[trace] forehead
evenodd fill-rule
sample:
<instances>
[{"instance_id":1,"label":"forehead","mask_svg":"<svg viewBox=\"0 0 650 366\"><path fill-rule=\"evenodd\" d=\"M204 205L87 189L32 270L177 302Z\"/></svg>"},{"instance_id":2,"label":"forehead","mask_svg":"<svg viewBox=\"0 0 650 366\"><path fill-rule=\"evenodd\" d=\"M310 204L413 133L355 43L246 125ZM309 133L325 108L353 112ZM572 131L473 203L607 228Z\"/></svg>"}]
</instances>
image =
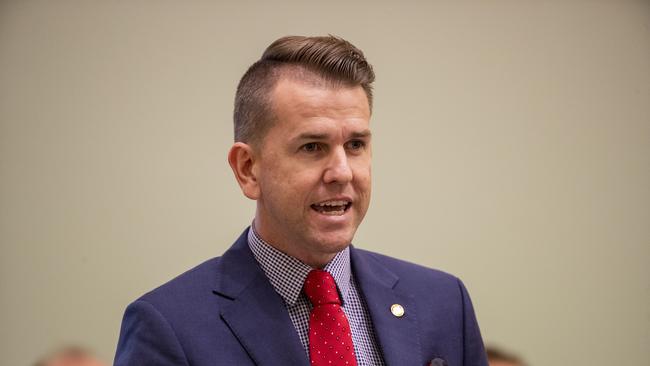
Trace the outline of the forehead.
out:
<instances>
[{"instance_id":1,"label":"forehead","mask_svg":"<svg viewBox=\"0 0 650 366\"><path fill-rule=\"evenodd\" d=\"M279 122L295 119L316 119L321 118L326 119L363 120L368 121L370 117L370 110L368 100L365 92L361 86L351 86L338 83L334 83L318 78L311 78L307 79L292 77L282 77L277 82L272 92L272 105L275 116Z\"/></svg>"}]
</instances>

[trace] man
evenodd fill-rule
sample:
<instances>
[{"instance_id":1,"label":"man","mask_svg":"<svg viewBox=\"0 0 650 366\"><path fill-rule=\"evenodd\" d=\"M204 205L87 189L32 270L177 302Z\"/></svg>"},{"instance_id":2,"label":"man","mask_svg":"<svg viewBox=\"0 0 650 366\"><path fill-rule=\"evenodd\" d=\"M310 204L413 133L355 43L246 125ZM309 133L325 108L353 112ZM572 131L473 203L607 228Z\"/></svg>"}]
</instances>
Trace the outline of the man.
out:
<instances>
[{"instance_id":1,"label":"man","mask_svg":"<svg viewBox=\"0 0 650 366\"><path fill-rule=\"evenodd\" d=\"M126 310L115 360L115 365L399 365L487 365L481 337L467 292L460 280L447 274L352 247L350 243L367 210L371 191L371 134L369 125L374 74L361 51L343 39L331 37L284 37L271 44L258 62L251 66L240 81L235 100L235 142L227 158L244 195L257 202L253 224L222 257L209 260L132 303Z\"/></svg>"}]
</instances>

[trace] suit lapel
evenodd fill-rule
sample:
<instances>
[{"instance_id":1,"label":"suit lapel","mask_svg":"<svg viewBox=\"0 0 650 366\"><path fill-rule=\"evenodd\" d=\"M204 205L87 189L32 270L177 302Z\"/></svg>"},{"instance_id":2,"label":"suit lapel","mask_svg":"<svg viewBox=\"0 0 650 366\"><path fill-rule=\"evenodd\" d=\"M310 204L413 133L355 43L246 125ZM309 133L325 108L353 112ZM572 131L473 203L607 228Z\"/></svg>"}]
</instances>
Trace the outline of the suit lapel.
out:
<instances>
[{"instance_id":1,"label":"suit lapel","mask_svg":"<svg viewBox=\"0 0 650 366\"><path fill-rule=\"evenodd\" d=\"M291 321L283 301L273 288L250 252L247 241L247 231L245 231L233 246L222 257L219 264L219 281L214 292L220 296L221 316L257 365L309 365L308 358Z\"/></svg>"},{"instance_id":2,"label":"suit lapel","mask_svg":"<svg viewBox=\"0 0 650 366\"><path fill-rule=\"evenodd\" d=\"M400 278L390 271L369 253L352 247L351 252L352 267L355 279L359 285L369 310L375 334L377 338L386 364L390 366L411 365L419 365L423 364L419 339L415 304L413 296L408 293L400 291L398 283ZM403 317L396 317L390 312L393 304L400 304L405 309Z\"/></svg>"}]
</instances>

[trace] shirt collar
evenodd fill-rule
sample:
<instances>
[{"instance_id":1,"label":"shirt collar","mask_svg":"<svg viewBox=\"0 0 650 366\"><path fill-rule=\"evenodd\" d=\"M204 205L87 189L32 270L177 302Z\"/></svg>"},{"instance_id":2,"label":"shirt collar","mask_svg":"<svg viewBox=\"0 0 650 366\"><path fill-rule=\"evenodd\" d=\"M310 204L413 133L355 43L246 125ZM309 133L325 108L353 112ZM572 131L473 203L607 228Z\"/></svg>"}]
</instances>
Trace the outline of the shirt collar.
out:
<instances>
[{"instance_id":1,"label":"shirt collar","mask_svg":"<svg viewBox=\"0 0 650 366\"><path fill-rule=\"evenodd\" d=\"M290 305L294 305L301 294L304 282L308 274L312 269L310 266L291 256L285 254L263 240L256 232L253 225L251 226L248 235L248 244L255 258L259 264L277 293L282 297L286 304ZM342 304L346 301L349 292L351 271L349 246L337 253L335 257L324 267L324 270L330 273L334 279L341 296Z\"/></svg>"}]
</instances>

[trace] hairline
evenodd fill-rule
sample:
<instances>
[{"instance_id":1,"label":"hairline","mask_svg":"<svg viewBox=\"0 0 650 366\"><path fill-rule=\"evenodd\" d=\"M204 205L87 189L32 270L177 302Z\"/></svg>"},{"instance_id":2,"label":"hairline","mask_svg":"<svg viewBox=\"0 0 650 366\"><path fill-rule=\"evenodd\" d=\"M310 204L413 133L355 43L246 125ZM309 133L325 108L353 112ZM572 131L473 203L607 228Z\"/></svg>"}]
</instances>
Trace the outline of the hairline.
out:
<instances>
[{"instance_id":1,"label":"hairline","mask_svg":"<svg viewBox=\"0 0 650 366\"><path fill-rule=\"evenodd\" d=\"M241 141L252 147L255 151L259 152L263 146L267 135L271 128L273 128L277 122L276 103L274 96L279 85L284 81L291 81L311 86L327 89L358 88L362 88L368 104L370 115L372 115L372 104L369 96L361 83L356 83L332 76L327 75L306 65L298 63L283 63L273 68L272 75L269 77L270 85L265 97L265 114L264 121L260 121L264 127L262 131L254 134L250 137L249 141Z\"/></svg>"}]
</instances>

